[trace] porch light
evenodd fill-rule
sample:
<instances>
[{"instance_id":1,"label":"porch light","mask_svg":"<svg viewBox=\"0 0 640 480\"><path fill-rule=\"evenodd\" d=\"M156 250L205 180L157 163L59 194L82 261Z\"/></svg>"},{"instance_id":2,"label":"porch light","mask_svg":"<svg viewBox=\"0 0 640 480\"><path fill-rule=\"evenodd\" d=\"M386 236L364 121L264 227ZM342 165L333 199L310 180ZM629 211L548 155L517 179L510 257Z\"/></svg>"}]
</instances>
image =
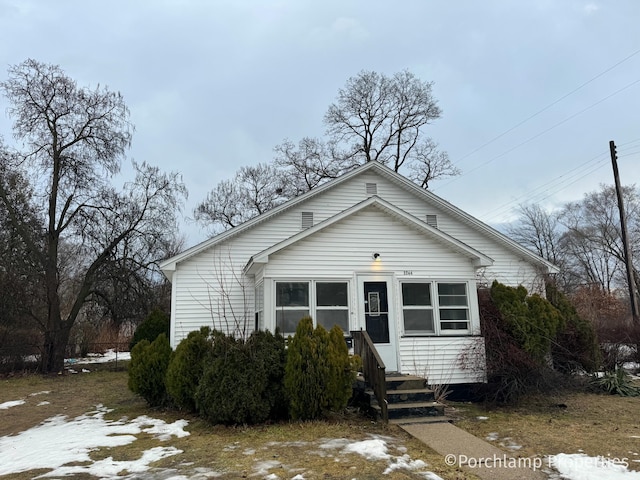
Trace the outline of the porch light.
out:
<instances>
[{"instance_id":1,"label":"porch light","mask_svg":"<svg viewBox=\"0 0 640 480\"><path fill-rule=\"evenodd\" d=\"M380 254L378 253L373 253L373 257L374 261L379 261L380 259Z\"/></svg>"}]
</instances>

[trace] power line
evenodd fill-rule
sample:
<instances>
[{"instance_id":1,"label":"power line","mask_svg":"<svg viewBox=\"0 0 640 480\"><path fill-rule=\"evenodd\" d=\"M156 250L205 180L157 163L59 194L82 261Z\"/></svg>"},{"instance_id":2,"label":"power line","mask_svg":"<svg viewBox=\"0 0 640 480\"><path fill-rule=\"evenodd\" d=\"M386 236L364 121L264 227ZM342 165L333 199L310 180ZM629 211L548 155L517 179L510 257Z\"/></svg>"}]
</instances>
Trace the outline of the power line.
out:
<instances>
[{"instance_id":1,"label":"power line","mask_svg":"<svg viewBox=\"0 0 640 480\"><path fill-rule=\"evenodd\" d=\"M607 151L602 153L545 183L534 188L504 204L501 205L485 213L482 217L485 221L493 219L513 208L516 204L541 202L565 188L591 175L604 167L608 166L609 161L607 155ZM640 138L617 145L618 157L625 158L640 154L640 150L624 150L620 147L628 147L640 143Z\"/></svg>"},{"instance_id":2,"label":"power line","mask_svg":"<svg viewBox=\"0 0 640 480\"><path fill-rule=\"evenodd\" d=\"M467 158L487 146L493 143L504 136L557 104L566 98L575 93L612 70L623 63L640 53L640 48L624 58L577 87L557 99L538 111L532 114L523 120L473 150L459 158L456 164Z\"/></svg>"},{"instance_id":3,"label":"power line","mask_svg":"<svg viewBox=\"0 0 640 480\"><path fill-rule=\"evenodd\" d=\"M602 153L544 184L539 186L508 202L487 212L481 217L486 221L495 218L504 213L512 209L515 204L524 203L533 203L540 202L571 185L594 173L608 164L606 153Z\"/></svg>"},{"instance_id":4,"label":"power line","mask_svg":"<svg viewBox=\"0 0 640 480\"><path fill-rule=\"evenodd\" d=\"M438 188L446 186L457 181L464 176L474 172L498 159L507 155L515 150L563 124L614 96L631 87L639 83L640 83L640 78L615 91L577 112L549 127L523 141L500 154L482 163L460 175L452 179L439 187L432 190L437 192Z\"/></svg>"}]
</instances>

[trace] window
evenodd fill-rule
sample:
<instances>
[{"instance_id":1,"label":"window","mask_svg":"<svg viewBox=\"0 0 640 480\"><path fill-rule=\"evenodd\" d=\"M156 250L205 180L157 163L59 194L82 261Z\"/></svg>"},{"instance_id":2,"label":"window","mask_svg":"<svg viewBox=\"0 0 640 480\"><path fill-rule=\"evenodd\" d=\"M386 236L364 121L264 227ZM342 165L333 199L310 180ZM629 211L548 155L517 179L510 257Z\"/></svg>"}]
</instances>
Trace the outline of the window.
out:
<instances>
[{"instance_id":1,"label":"window","mask_svg":"<svg viewBox=\"0 0 640 480\"><path fill-rule=\"evenodd\" d=\"M438 283L438 298L441 330L467 330L469 327L469 312L467 296L467 287L466 283Z\"/></svg>"},{"instance_id":2,"label":"window","mask_svg":"<svg viewBox=\"0 0 640 480\"><path fill-rule=\"evenodd\" d=\"M314 281L301 281L297 282L276 282L276 326L284 336L293 335L301 318L308 315L312 317L315 325L321 325L328 330L337 324L345 333L349 333L349 307L348 282Z\"/></svg>"},{"instance_id":3,"label":"window","mask_svg":"<svg viewBox=\"0 0 640 480\"><path fill-rule=\"evenodd\" d=\"M401 285L404 328L405 335L424 335L468 331L470 323L469 305L467 291L467 283L427 282L416 283L403 282ZM437 290L437 298L433 297L432 292Z\"/></svg>"},{"instance_id":4,"label":"window","mask_svg":"<svg viewBox=\"0 0 640 480\"><path fill-rule=\"evenodd\" d=\"M310 315L309 304L309 286L308 282L276 282L276 326L280 331L284 335L294 334L298 323L303 317Z\"/></svg>"},{"instance_id":5,"label":"window","mask_svg":"<svg viewBox=\"0 0 640 480\"><path fill-rule=\"evenodd\" d=\"M402 283L402 296L405 333L410 334L414 334L435 333L434 326L434 318L433 305L431 299L431 283Z\"/></svg>"},{"instance_id":6,"label":"window","mask_svg":"<svg viewBox=\"0 0 640 480\"><path fill-rule=\"evenodd\" d=\"M348 288L347 282L316 282L316 320L318 324L329 330L335 325L338 325L345 333L349 332Z\"/></svg>"},{"instance_id":7,"label":"window","mask_svg":"<svg viewBox=\"0 0 640 480\"><path fill-rule=\"evenodd\" d=\"M262 282L256 286L255 291L255 326L255 330L264 330L264 286Z\"/></svg>"}]
</instances>

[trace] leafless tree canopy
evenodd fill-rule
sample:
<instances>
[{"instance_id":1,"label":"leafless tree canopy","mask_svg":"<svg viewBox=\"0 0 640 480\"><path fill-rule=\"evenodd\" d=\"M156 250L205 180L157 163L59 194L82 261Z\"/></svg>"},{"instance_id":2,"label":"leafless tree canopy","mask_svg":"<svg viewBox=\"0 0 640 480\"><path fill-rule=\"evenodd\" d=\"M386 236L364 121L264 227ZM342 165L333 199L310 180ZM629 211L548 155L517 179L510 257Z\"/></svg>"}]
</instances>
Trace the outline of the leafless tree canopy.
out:
<instances>
[{"instance_id":1,"label":"leafless tree canopy","mask_svg":"<svg viewBox=\"0 0 640 480\"><path fill-rule=\"evenodd\" d=\"M441 111L432 95L432 83L422 81L406 70L391 77L371 71L363 71L347 80L345 88L339 90L337 101L330 105L324 119L328 135L338 143L348 143L347 152L348 157L361 157L364 162L375 160L390 165L396 172L405 163L424 134L421 129L435 119L440 117Z\"/></svg>"},{"instance_id":2,"label":"leafless tree canopy","mask_svg":"<svg viewBox=\"0 0 640 480\"><path fill-rule=\"evenodd\" d=\"M267 206L274 206L288 199L304 193L369 161L378 161L405 175L423 188L427 188L432 180L461 174L459 170L452 164L446 152L439 150L437 144L425 134L425 128L442 113L432 94L432 84L421 80L406 70L390 77L375 72L363 71L347 80L345 87L339 90L336 102L330 105L324 118L327 129L325 139L305 137L297 143L287 140L275 147L276 157L272 166L261 165L249 168L251 175L267 173L272 176L265 181L271 186L263 185L257 198L247 181L246 173L241 170L234 179L220 182L197 207L194 213L196 220L214 233L237 225L265 211ZM272 202L266 201L264 194L275 192Z\"/></svg>"},{"instance_id":3,"label":"leafless tree canopy","mask_svg":"<svg viewBox=\"0 0 640 480\"><path fill-rule=\"evenodd\" d=\"M279 205L293 196L296 184L288 181L286 173L269 164L259 164L255 166L242 167L233 179L220 182L194 210L194 216L196 221L211 228L214 233L221 225L224 229L236 226Z\"/></svg>"},{"instance_id":4,"label":"leafless tree canopy","mask_svg":"<svg viewBox=\"0 0 640 480\"><path fill-rule=\"evenodd\" d=\"M610 293L619 290L626 291L627 283L624 264L626 260L622 246L620 220L615 190L613 186L602 185L599 191L586 194L582 200L565 204L562 208L554 212L548 212L537 205L521 205L519 221L510 228L509 233L514 239L538 254L561 267L560 284L565 291L570 292L581 286L596 287ZM625 187L623 192L632 258L634 266L634 279L637 291L640 286L639 266L640 262L640 192L634 187Z\"/></svg>"},{"instance_id":5,"label":"leafless tree canopy","mask_svg":"<svg viewBox=\"0 0 640 480\"><path fill-rule=\"evenodd\" d=\"M19 148L2 147L4 174L0 186L0 203L6 211L6 220L18 234L43 279L47 316L36 316L45 341L41 367L45 372L61 370L70 331L88 300L100 294L100 285L104 287L106 272L113 272L116 265L149 272L155 255L163 255L176 241L176 211L187 192L176 173L166 174L145 163L134 165L137 177L122 190L116 190L109 180L118 171L132 137L133 127L129 121L129 112L121 95L104 88L81 88L57 66L28 60L9 69L8 79L0 84L0 88L9 103L8 113L14 121L13 132ZM40 224L32 226L10 184L10 178L29 179L27 186L34 192L27 204Z\"/></svg>"}]
</instances>

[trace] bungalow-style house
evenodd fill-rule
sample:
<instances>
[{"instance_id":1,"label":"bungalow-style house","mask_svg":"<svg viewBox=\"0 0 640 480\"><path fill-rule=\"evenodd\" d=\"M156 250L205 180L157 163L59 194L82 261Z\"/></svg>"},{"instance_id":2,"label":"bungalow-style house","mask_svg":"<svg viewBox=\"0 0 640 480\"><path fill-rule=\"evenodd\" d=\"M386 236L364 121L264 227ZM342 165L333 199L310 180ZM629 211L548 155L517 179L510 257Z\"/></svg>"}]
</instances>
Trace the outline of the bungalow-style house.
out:
<instances>
[{"instance_id":1,"label":"bungalow-style house","mask_svg":"<svg viewBox=\"0 0 640 480\"><path fill-rule=\"evenodd\" d=\"M337 323L348 337L350 331L367 331L389 372L409 373L427 378L430 384L456 384L483 381L484 363L471 360L470 351L482 358L484 350L480 329L477 288L491 283L495 279L510 286L523 285L530 291L541 291L543 276L556 270L554 266L492 228L374 160L238 226L213 237L163 262L160 267L172 284L170 340L173 348L192 331L204 326L244 335L255 329L279 330L285 335L294 334L298 320L307 314L328 329Z\"/></svg>"}]
</instances>

